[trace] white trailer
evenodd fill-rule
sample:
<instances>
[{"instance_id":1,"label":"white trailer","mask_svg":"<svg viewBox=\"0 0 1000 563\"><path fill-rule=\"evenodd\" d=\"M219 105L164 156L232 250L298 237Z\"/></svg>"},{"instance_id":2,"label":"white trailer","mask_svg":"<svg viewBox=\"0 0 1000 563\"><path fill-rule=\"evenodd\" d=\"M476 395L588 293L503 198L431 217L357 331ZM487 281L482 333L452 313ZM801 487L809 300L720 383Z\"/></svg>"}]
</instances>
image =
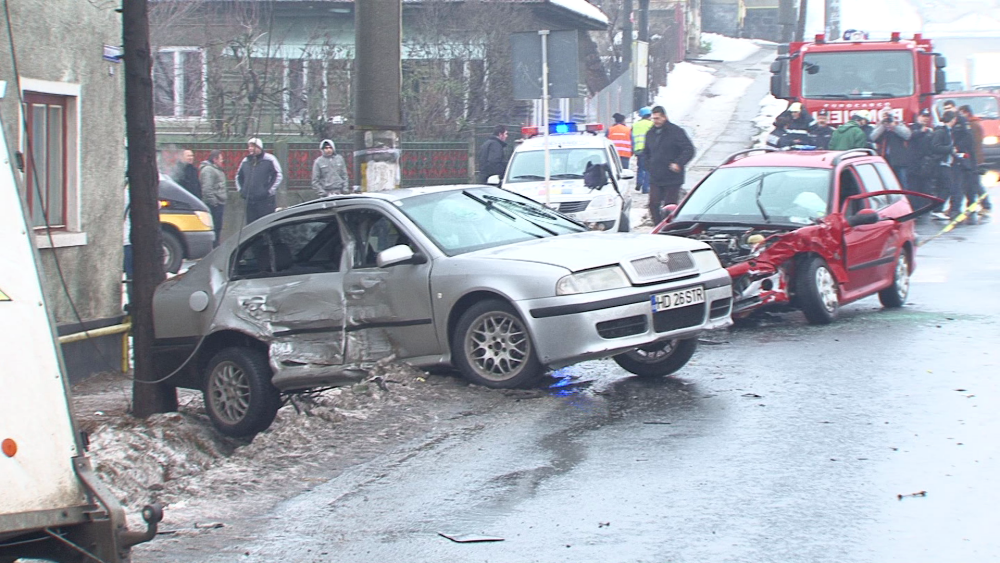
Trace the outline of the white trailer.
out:
<instances>
[{"instance_id":1,"label":"white trailer","mask_svg":"<svg viewBox=\"0 0 1000 563\"><path fill-rule=\"evenodd\" d=\"M28 226L0 119L0 358L4 359L0 372L0 548L0 563L29 558L61 562L127 562L131 546L152 538L162 514L159 508L151 505L142 511L149 525L144 532L128 531L122 506L98 481L91 469L80 434L76 431L62 359L41 283L33 230ZM4 83L0 80L0 98Z\"/></svg>"}]
</instances>

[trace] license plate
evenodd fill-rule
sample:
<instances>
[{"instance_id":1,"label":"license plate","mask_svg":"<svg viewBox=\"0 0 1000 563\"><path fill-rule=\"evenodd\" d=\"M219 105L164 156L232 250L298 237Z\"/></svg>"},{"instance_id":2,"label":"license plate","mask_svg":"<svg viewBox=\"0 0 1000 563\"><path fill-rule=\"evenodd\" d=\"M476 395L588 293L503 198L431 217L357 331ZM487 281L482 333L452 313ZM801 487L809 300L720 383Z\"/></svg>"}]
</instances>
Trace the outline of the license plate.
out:
<instances>
[{"instance_id":1,"label":"license plate","mask_svg":"<svg viewBox=\"0 0 1000 563\"><path fill-rule=\"evenodd\" d=\"M704 289L702 286L698 286L690 288L652 295L651 298L653 311L657 312L703 303L705 302Z\"/></svg>"}]
</instances>

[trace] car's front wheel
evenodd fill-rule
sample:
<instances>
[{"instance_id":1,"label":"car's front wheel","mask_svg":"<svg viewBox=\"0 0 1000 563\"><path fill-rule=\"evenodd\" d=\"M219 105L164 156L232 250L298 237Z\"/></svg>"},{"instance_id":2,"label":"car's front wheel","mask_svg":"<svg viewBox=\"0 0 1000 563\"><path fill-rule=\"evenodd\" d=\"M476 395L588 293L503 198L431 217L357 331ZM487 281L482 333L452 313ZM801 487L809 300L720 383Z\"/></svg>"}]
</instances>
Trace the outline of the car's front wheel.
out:
<instances>
[{"instance_id":1,"label":"car's front wheel","mask_svg":"<svg viewBox=\"0 0 1000 563\"><path fill-rule=\"evenodd\" d=\"M254 349L243 347L230 347L220 351L208 362L203 392L206 411L214 426L223 434L234 437L251 436L268 428L273 421L281 404L280 394L270 381L272 373L265 354Z\"/></svg>"},{"instance_id":2,"label":"car's front wheel","mask_svg":"<svg viewBox=\"0 0 1000 563\"><path fill-rule=\"evenodd\" d=\"M170 273L177 273L180 269L184 256L184 249L183 244L177 236L171 232L166 230L161 230L161 234L163 250L163 257L164 271Z\"/></svg>"},{"instance_id":3,"label":"car's front wheel","mask_svg":"<svg viewBox=\"0 0 1000 563\"><path fill-rule=\"evenodd\" d=\"M656 342L613 357L614 361L625 370L639 376L667 376L681 369L692 357L697 347L697 337L685 339L675 339Z\"/></svg>"},{"instance_id":4,"label":"car's front wheel","mask_svg":"<svg viewBox=\"0 0 1000 563\"><path fill-rule=\"evenodd\" d=\"M801 302L801 307L809 324L828 324L836 318L839 308L839 299L837 283L826 263L817 256L803 263L797 274L797 287Z\"/></svg>"},{"instance_id":5,"label":"car's front wheel","mask_svg":"<svg viewBox=\"0 0 1000 563\"><path fill-rule=\"evenodd\" d=\"M898 308L904 305L908 295L910 284L910 269L909 258L905 250L901 250L895 266L893 284L879 292L879 299L883 306L889 308Z\"/></svg>"},{"instance_id":6,"label":"car's front wheel","mask_svg":"<svg viewBox=\"0 0 1000 563\"><path fill-rule=\"evenodd\" d=\"M531 383L542 374L543 369L539 362L525 324L515 309L508 303L498 300L486 300L475 304L463 313L457 323L452 339L452 355L454 364L469 381L492 388L516 388Z\"/></svg>"}]
</instances>

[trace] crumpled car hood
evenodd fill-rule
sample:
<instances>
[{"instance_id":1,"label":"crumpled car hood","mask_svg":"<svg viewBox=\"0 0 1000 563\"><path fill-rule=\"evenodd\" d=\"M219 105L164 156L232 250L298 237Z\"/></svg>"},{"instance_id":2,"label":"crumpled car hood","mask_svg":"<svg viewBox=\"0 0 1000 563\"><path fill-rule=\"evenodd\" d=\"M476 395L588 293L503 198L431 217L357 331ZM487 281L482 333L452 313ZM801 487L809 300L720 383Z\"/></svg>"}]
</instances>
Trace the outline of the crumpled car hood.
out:
<instances>
[{"instance_id":1,"label":"crumpled car hood","mask_svg":"<svg viewBox=\"0 0 1000 563\"><path fill-rule=\"evenodd\" d=\"M471 253L467 256L505 260L533 262L563 267L574 272L625 262L641 257L654 256L659 252L689 251L710 248L702 242L674 236L631 233L604 233L593 231L582 233L552 237Z\"/></svg>"}]
</instances>

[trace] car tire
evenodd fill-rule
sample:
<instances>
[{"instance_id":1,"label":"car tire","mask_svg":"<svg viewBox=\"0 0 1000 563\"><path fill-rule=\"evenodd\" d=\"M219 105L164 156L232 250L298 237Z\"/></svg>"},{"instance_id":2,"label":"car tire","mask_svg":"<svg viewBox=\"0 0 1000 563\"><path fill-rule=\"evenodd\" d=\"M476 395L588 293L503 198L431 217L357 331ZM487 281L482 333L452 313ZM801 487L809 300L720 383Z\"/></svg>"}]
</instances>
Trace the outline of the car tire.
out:
<instances>
[{"instance_id":1,"label":"car tire","mask_svg":"<svg viewBox=\"0 0 1000 563\"><path fill-rule=\"evenodd\" d=\"M623 211L620 216L618 227L618 232L630 232L630 222L628 214Z\"/></svg>"},{"instance_id":2,"label":"car tire","mask_svg":"<svg viewBox=\"0 0 1000 563\"><path fill-rule=\"evenodd\" d=\"M798 271L796 287L799 294L801 308L809 324L829 324L836 318L839 308L839 298L837 290L837 283L825 261L816 256L802 263Z\"/></svg>"},{"instance_id":3,"label":"car tire","mask_svg":"<svg viewBox=\"0 0 1000 563\"><path fill-rule=\"evenodd\" d=\"M254 349L243 347L230 347L222 350L213 356L207 365L203 393L206 411L214 426L224 435L234 437L252 436L268 428L272 423L281 404L280 392L271 383L272 373L265 354Z\"/></svg>"},{"instance_id":4,"label":"car tire","mask_svg":"<svg viewBox=\"0 0 1000 563\"><path fill-rule=\"evenodd\" d=\"M697 349L698 339L694 338L676 339L656 342L613 357L614 361L621 367L632 374L643 377L666 376L671 375L686 365Z\"/></svg>"},{"instance_id":5,"label":"car tire","mask_svg":"<svg viewBox=\"0 0 1000 563\"><path fill-rule=\"evenodd\" d=\"M887 308L897 308L902 307L905 303L908 295L910 284L910 267L908 254L905 249L900 251L900 255L897 259L894 271L892 284L878 293L879 299L883 306Z\"/></svg>"},{"instance_id":6,"label":"car tire","mask_svg":"<svg viewBox=\"0 0 1000 563\"><path fill-rule=\"evenodd\" d=\"M543 371L525 324L515 309L504 301L490 299L476 303L461 315L452 336L452 356L454 365L470 382L493 388L515 388L527 385L540 377Z\"/></svg>"},{"instance_id":7,"label":"car tire","mask_svg":"<svg viewBox=\"0 0 1000 563\"><path fill-rule=\"evenodd\" d=\"M163 257L164 271L170 273L175 274L180 270L184 257L184 246L180 239L176 235L169 231L161 229L161 234L163 250Z\"/></svg>"}]
</instances>

